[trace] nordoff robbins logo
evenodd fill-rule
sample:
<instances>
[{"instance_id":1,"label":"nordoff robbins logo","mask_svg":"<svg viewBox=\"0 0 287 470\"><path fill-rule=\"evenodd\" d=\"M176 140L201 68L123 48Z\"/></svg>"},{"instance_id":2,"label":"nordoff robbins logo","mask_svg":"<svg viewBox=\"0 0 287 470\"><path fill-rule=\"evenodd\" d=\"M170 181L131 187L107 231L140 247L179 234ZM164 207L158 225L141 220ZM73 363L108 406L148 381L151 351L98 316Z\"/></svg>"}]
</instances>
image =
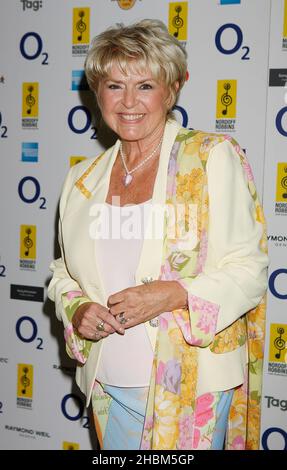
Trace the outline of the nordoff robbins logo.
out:
<instances>
[{"instance_id":1,"label":"nordoff robbins logo","mask_svg":"<svg viewBox=\"0 0 287 470\"><path fill-rule=\"evenodd\" d=\"M274 407L280 408L281 411L287 411L287 400L281 400L277 398L270 396L263 397L267 399L267 408Z\"/></svg>"}]
</instances>

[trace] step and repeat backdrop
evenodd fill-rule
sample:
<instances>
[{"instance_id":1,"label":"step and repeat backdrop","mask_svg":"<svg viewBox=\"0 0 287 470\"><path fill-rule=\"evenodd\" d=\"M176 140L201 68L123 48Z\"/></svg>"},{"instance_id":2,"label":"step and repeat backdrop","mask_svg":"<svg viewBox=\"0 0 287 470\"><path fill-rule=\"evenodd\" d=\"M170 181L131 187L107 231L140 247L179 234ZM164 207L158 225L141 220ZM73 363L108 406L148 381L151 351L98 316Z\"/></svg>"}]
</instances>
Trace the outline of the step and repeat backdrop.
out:
<instances>
[{"instance_id":1,"label":"step and repeat backdrop","mask_svg":"<svg viewBox=\"0 0 287 470\"><path fill-rule=\"evenodd\" d=\"M287 0L193 0L176 2L165 0L0 0L0 193L1 215L0 248L0 449L92 449L97 445L89 410L85 408L84 400L74 382L75 363L65 355L62 325L55 317L53 304L47 298L46 291L50 275L48 267L52 259L60 255L56 239L59 197L64 178L70 166L85 158L96 155L113 142L101 123L93 96L88 89L83 72L84 62L91 38L115 23L128 23L145 18L158 18L165 22L170 32L184 44L189 56L189 79L174 110L177 120L186 127L232 134L240 143L250 159L267 218L270 260L261 447L266 450L287 449L287 318L286 314L287 284Z\"/></svg>"}]
</instances>

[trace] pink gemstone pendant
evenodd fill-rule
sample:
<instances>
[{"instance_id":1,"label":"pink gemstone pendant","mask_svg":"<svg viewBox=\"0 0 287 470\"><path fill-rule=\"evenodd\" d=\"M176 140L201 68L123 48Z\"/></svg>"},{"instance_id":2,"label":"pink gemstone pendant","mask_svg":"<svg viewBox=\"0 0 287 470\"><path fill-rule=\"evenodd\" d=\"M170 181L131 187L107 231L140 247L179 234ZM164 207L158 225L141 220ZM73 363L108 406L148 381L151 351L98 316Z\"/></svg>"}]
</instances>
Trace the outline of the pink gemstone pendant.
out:
<instances>
[{"instance_id":1,"label":"pink gemstone pendant","mask_svg":"<svg viewBox=\"0 0 287 470\"><path fill-rule=\"evenodd\" d=\"M133 176L132 175L128 173L124 178L124 185L127 186L130 184L133 178Z\"/></svg>"}]
</instances>

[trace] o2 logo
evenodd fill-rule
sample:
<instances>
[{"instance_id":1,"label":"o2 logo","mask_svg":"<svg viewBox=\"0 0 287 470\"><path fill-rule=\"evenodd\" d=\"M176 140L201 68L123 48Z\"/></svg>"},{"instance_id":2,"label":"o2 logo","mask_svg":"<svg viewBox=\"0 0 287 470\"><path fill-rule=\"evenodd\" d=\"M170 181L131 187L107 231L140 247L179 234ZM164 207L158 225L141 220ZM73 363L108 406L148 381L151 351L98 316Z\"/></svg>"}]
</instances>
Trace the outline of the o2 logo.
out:
<instances>
[{"instance_id":1,"label":"o2 logo","mask_svg":"<svg viewBox=\"0 0 287 470\"><path fill-rule=\"evenodd\" d=\"M38 33L34 32L27 32L22 38L20 42L20 50L21 54L25 59L30 60L35 60L41 55L43 59L42 61L42 65L49 65L48 58L48 52L43 52L43 42L41 37ZM27 45L28 42L28 47Z\"/></svg>"},{"instance_id":2,"label":"o2 logo","mask_svg":"<svg viewBox=\"0 0 287 470\"><path fill-rule=\"evenodd\" d=\"M28 316L22 316L22 317L18 319L17 323L15 328L17 337L23 342L26 343L31 343L35 341L36 339L37 343L36 349L41 350L43 350L43 340L41 337L37 337L38 333L38 328L36 323L34 319Z\"/></svg>"},{"instance_id":3,"label":"o2 logo","mask_svg":"<svg viewBox=\"0 0 287 470\"><path fill-rule=\"evenodd\" d=\"M277 130L282 136L287 137L287 129L284 129L283 126L282 121L283 123L283 117L286 116L286 122L287 120L287 106L285 107L283 107L278 113L276 117L276 122L275 120Z\"/></svg>"},{"instance_id":4,"label":"o2 logo","mask_svg":"<svg viewBox=\"0 0 287 470\"><path fill-rule=\"evenodd\" d=\"M243 33L240 27L233 23L228 23L221 26L218 30L215 36L215 44L220 53L227 55L234 54L240 50L244 51L243 55L241 56L241 60L250 60L249 54L250 50L249 46L242 46L243 40ZM229 49L223 46L222 41L222 36L224 32L229 30L235 32L236 37L234 45Z\"/></svg>"},{"instance_id":5,"label":"o2 logo","mask_svg":"<svg viewBox=\"0 0 287 470\"><path fill-rule=\"evenodd\" d=\"M270 275L269 280L269 288L271 292L275 297L280 299L285 300L287 299L287 292L285 293L279 293L275 285L276 279L277 281L278 276L283 274L287 275L287 269L282 268L275 271ZM286 282L285 285L287 285Z\"/></svg>"},{"instance_id":6,"label":"o2 logo","mask_svg":"<svg viewBox=\"0 0 287 470\"><path fill-rule=\"evenodd\" d=\"M8 137L7 133L7 129L8 130L6 125L2 125L2 119L3 121L2 114L0 111L0 138L6 138Z\"/></svg>"},{"instance_id":7,"label":"o2 logo","mask_svg":"<svg viewBox=\"0 0 287 470\"><path fill-rule=\"evenodd\" d=\"M18 193L21 200L26 203L29 204L35 203L36 201L40 201L39 209L46 209L46 198L42 196L41 195L41 187L39 182L35 177L31 176L26 176L20 180L18 187ZM27 195L27 190L25 189L30 182L30 187L32 184L32 189L31 194Z\"/></svg>"},{"instance_id":8,"label":"o2 logo","mask_svg":"<svg viewBox=\"0 0 287 470\"><path fill-rule=\"evenodd\" d=\"M71 421L75 421L82 420L83 424L82 428L85 428L89 429L89 423L90 421L88 416L83 416L84 414L84 405L80 397L74 394L68 394L63 397L61 404L61 410L66 419L67 419ZM71 408L75 408L72 412Z\"/></svg>"},{"instance_id":9,"label":"o2 logo","mask_svg":"<svg viewBox=\"0 0 287 470\"><path fill-rule=\"evenodd\" d=\"M89 130L93 131L91 133L90 139L97 139L97 128L92 125L92 116L88 108L84 106L79 105L71 109L68 116L68 123L69 127L74 133L79 134L83 134ZM81 124L75 122L77 117L80 121L82 117L84 122Z\"/></svg>"},{"instance_id":10,"label":"o2 logo","mask_svg":"<svg viewBox=\"0 0 287 470\"><path fill-rule=\"evenodd\" d=\"M283 429L275 427L270 427L272 428L269 428L263 433L262 438L262 446L264 450L273 450L268 447L268 440L271 434L276 433L280 435L283 438L284 442L284 449L273 449L276 450L287 450L287 434Z\"/></svg>"}]
</instances>

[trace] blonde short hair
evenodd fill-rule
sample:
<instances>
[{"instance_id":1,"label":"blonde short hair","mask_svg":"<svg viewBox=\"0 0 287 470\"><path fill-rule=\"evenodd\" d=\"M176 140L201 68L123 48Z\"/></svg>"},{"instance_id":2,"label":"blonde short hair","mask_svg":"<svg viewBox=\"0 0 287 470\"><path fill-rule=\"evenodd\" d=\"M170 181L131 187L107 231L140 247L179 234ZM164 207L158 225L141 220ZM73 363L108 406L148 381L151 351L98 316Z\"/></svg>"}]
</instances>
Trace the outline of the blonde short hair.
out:
<instances>
[{"instance_id":1,"label":"blonde short hair","mask_svg":"<svg viewBox=\"0 0 287 470\"><path fill-rule=\"evenodd\" d=\"M96 93L98 88L99 81L108 76L111 68L116 63L122 72L126 73L131 66L142 73L148 67L151 72L154 79L163 82L170 91L170 110L175 103L178 97L180 91L186 81L187 65L187 55L183 46L176 38L169 34L168 29L162 21L151 19L146 19L128 26L122 24L118 24L114 27L108 29L96 36L93 40L85 61L85 72L90 89ZM175 82L179 82L179 88L175 87Z\"/></svg>"}]
</instances>

